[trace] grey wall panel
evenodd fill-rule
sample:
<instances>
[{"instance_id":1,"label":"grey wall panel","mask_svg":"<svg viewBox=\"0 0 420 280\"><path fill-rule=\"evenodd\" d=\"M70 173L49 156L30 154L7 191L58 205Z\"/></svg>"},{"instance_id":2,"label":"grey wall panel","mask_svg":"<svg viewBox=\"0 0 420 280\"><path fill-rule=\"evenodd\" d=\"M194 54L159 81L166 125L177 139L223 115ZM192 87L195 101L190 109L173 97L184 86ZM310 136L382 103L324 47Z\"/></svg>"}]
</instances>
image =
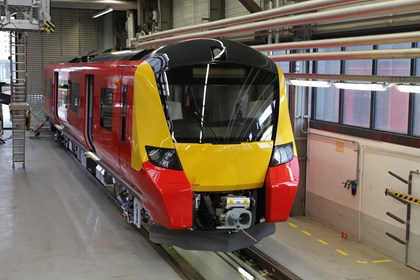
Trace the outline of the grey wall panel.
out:
<instances>
[{"instance_id":1,"label":"grey wall panel","mask_svg":"<svg viewBox=\"0 0 420 280\"><path fill-rule=\"evenodd\" d=\"M193 1L187 0L174 0L173 3L173 28L177 28L187 26L189 26L193 24Z\"/></svg>"},{"instance_id":2,"label":"grey wall panel","mask_svg":"<svg viewBox=\"0 0 420 280\"><path fill-rule=\"evenodd\" d=\"M79 10L72 10L61 10L60 24L61 38L61 46L62 54L65 54L67 56L77 56L80 54L79 45Z\"/></svg>"},{"instance_id":3,"label":"grey wall panel","mask_svg":"<svg viewBox=\"0 0 420 280\"><path fill-rule=\"evenodd\" d=\"M187 26L192 26L190 25L205 23L210 16L209 11L209 4L208 0L197 0L193 1L189 0L173 0L173 28L177 28Z\"/></svg>"},{"instance_id":4,"label":"grey wall panel","mask_svg":"<svg viewBox=\"0 0 420 280\"><path fill-rule=\"evenodd\" d=\"M28 71L27 88L29 93L35 93L35 94L43 92L42 83L42 79L43 73L39 70L43 68L43 43L42 36L37 33L28 33L28 44L27 55L28 59L27 70Z\"/></svg>"},{"instance_id":5,"label":"grey wall panel","mask_svg":"<svg viewBox=\"0 0 420 280\"><path fill-rule=\"evenodd\" d=\"M225 16L226 18L230 18L240 16L249 14L249 13L243 5L238 1L226 1L225 4Z\"/></svg>"},{"instance_id":6,"label":"grey wall panel","mask_svg":"<svg viewBox=\"0 0 420 280\"><path fill-rule=\"evenodd\" d=\"M101 18L92 19L92 11L88 10L80 10L79 21L79 47L80 53L85 53L104 48L103 47L103 27L102 25L103 19Z\"/></svg>"},{"instance_id":7,"label":"grey wall panel","mask_svg":"<svg viewBox=\"0 0 420 280\"><path fill-rule=\"evenodd\" d=\"M103 33L102 29L103 23L103 18L92 19L92 11L88 10L68 9L52 9L51 16L55 26L55 33L29 33L28 44L28 94L33 94L43 93L43 69L45 65L64 57L68 58L72 58L90 51L103 49Z\"/></svg>"}]
</instances>

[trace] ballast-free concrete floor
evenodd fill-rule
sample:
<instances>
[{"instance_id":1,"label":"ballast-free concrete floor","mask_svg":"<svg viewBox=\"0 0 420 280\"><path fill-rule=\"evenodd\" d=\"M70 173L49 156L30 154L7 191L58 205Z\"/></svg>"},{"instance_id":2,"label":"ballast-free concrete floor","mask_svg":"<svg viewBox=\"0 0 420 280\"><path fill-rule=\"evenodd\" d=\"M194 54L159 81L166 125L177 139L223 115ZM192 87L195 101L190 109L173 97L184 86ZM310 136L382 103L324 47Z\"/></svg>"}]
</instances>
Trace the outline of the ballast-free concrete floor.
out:
<instances>
[{"instance_id":1,"label":"ballast-free concrete floor","mask_svg":"<svg viewBox=\"0 0 420 280\"><path fill-rule=\"evenodd\" d=\"M51 138L41 135L40 139L27 138L25 169L19 162L12 170L12 139L6 140L6 144L0 144L0 280L43 279L119 279L123 280L134 279L180 279L173 269L163 260L134 228L121 219L118 211L115 207L97 187L81 170L59 144L54 142ZM12 131L6 131L2 138L6 139L10 137Z\"/></svg>"},{"instance_id":2,"label":"ballast-free concrete floor","mask_svg":"<svg viewBox=\"0 0 420 280\"><path fill-rule=\"evenodd\" d=\"M306 217L298 217L294 218L289 218L288 222L277 224L277 230L275 234L263 240L255 246L303 279L314 280L414 280L420 279L420 272L409 267L403 263L356 241L347 240L340 234ZM396 242L392 240L388 242Z\"/></svg>"}]
</instances>

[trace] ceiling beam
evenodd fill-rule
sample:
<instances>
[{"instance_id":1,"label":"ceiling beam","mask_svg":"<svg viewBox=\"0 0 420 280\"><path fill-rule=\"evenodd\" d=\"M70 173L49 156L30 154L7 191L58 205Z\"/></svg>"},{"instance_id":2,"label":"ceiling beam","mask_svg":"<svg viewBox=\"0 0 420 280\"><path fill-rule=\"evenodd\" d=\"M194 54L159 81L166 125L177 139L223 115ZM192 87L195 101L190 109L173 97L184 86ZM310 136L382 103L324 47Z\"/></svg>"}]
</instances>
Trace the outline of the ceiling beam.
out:
<instances>
[{"instance_id":1,"label":"ceiling beam","mask_svg":"<svg viewBox=\"0 0 420 280\"><path fill-rule=\"evenodd\" d=\"M262 8L252 0L239 0L239 1L250 13L254 13L262 11Z\"/></svg>"}]
</instances>

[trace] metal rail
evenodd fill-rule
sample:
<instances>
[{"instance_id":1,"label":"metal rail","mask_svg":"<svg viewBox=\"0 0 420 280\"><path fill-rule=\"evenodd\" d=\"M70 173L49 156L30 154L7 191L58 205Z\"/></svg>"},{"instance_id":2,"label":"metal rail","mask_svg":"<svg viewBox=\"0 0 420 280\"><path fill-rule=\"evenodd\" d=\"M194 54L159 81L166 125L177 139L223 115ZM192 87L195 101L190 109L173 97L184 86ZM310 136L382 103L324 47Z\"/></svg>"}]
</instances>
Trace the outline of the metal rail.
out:
<instances>
[{"instance_id":1,"label":"metal rail","mask_svg":"<svg viewBox=\"0 0 420 280\"><path fill-rule=\"evenodd\" d=\"M352 37L342 38L328 39L305 41L289 42L274 44L269 44L263 45L253 46L253 48L259 51L275 51L286 50L309 49L318 48L341 47L368 45L388 44L397 43L410 42L415 42L420 41L420 31L415 31L413 32L403 32L399 33L363 36Z\"/></svg>"},{"instance_id":2,"label":"metal rail","mask_svg":"<svg viewBox=\"0 0 420 280\"><path fill-rule=\"evenodd\" d=\"M203 279L198 272L186 263L183 259L176 251L172 250L170 246L161 245L153 243L149 239L149 235L145 227L137 228L133 224L133 226L146 240L153 249L157 251L160 256L174 269L181 279L190 280L199 280ZM80 168L97 186L106 196L114 205L119 211L122 216L124 211L118 202L115 198L106 188L92 173L85 169L79 160L70 152L66 153Z\"/></svg>"},{"instance_id":3,"label":"metal rail","mask_svg":"<svg viewBox=\"0 0 420 280\"><path fill-rule=\"evenodd\" d=\"M277 262L270 257L254 246L245 248L236 252L239 257L246 259L249 263L253 264L256 270L264 273L265 279L288 280L303 280L301 278L282 265Z\"/></svg>"},{"instance_id":4,"label":"metal rail","mask_svg":"<svg viewBox=\"0 0 420 280\"><path fill-rule=\"evenodd\" d=\"M248 15L225 19L207 23L168 30L140 37L132 40L133 42L140 40L144 42L166 37L171 36L188 33L201 31L229 26L239 24L259 21L292 14L306 12L351 3L361 2L361 0L337 0L333 1L329 0L313 0L294 4L250 14Z\"/></svg>"},{"instance_id":5,"label":"metal rail","mask_svg":"<svg viewBox=\"0 0 420 280\"><path fill-rule=\"evenodd\" d=\"M293 25L298 25L313 24L323 22L336 22L336 23L354 19L372 18L386 14L394 13L409 12L420 9L420 2L417 0L401 0L399 1L392 1L347 7L343 8L293 16L263 21L243 24L228 27L220 29L185 34L143 42L136 45L139 48L150 46L154 46L182 40L207 37L213 37L257 31L283 27L287 27Z\"/></svg>"},{"instance_id":6,"label":"metal rail","mask_svg":"<svg viewBox=\"0 0 420 280\"><path fill-rule=\"evenodd\" d=\"M233 269L233 271L239 275L250 275L254 279L295 280L300 280L302 279L255 247L254 246L230 253L225 253L207 252L213 256L219 256L222 262L227 262ZM143 224L141 228L134 227L148 242L151 247L156 250L161 257L174 269L181 279L192 280L200 280L206 278L199 273L201 268L194 268L182 255L183 254L175 250L172 246L155 244L149 240L149 235L147 229L147 224ZM73 153L69 152L67 154L97 186L116 207L123 216L124 210L116 199L104 185L90 172L86 169ZM215 268L208 268L212 270Z\"/></svg>"}]
</instances>

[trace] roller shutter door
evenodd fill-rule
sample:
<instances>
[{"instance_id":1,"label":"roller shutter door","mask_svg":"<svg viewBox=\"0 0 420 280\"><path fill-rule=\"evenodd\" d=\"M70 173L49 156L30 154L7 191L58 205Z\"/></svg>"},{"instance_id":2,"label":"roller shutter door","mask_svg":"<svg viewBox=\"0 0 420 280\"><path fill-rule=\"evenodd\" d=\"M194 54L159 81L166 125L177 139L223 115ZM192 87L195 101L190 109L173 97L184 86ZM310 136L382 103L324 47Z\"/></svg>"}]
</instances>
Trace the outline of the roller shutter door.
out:
<instances>
[{"instance_id":1,"label":"roller shutter door","mask_svg":"<svg viewBox=\"0 0 420 280\"><path fill-rule=\"evenodd\" d=\"M64 57L71 58L93 50L103 49L103 37L102 32L103 18L92 19L92 11L88 10L68 9L52 9L51 14L52 20L55 24L55 33L29 33L28 44L28 95L33 94L43 94L43 66Z\"/></svg>"}]
</instances>

